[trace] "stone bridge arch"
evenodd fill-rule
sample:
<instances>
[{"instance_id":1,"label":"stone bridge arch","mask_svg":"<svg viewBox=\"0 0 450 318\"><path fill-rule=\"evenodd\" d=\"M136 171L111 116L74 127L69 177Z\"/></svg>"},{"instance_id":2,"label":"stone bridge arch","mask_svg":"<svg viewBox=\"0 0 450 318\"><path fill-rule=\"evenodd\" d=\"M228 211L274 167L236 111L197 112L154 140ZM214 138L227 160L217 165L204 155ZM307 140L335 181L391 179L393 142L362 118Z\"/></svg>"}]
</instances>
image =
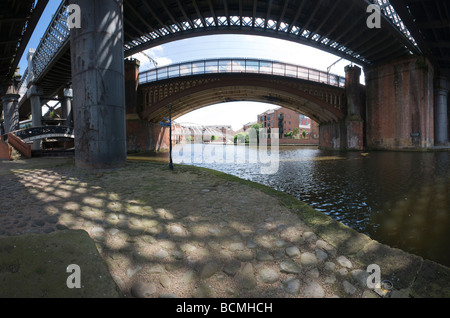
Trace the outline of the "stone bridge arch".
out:
<instances>
[{"instance_id":1,"label":"stone bridge arch","mask_svg":"<svg viewBox=\"0 0 450 318\"><path fill-rule=\"evenodd\" d=\"M345 89L334 87L329 85L288 78L284 79L277 76L256 74L215 74L211 75L192 76L155 82L139 86L139 104L141 108L140 117L147 121L157 123L164 117L168 117L168 105L172 103L172 117L175 119L194 110L215 104L236 101L245 101L264 102L288 108L304 114L320 123L337 122L345 118Z\"/></svg>"},{"instance_id":2,"label":"stone bridge arch","mask_svg":"<svg viewBox=\"0 0 450 318\"><path fill-rule=\"evenodd\" d=\"M127 135L128 151L157 150L165 148L162 144L165 139L168 147L168 131L158 123L169 116L169 105L172 105L172 118L175 119L194 110L215 104L236 101L249 101L269 103L287 108L304 114L320 124L319 130L320 138L319 143L322 148L342 149L341 148L362 150L363 146L363 134L364 124L361 104L364 99L363 94L364 90L359 83L360 69L356 67L349 67L346 71L346 86L342 87L339 80L333 85L327 84L330 80L320 76L314 81L286 76L241 71L177 75L173 77L167 76L161 79L145 82L139 72L139 62L135 60L127 60L126 65ZM170 73L169 66L166 74ZM175 69L180 67L176 64Z\"/></svg>"}]
</instances>

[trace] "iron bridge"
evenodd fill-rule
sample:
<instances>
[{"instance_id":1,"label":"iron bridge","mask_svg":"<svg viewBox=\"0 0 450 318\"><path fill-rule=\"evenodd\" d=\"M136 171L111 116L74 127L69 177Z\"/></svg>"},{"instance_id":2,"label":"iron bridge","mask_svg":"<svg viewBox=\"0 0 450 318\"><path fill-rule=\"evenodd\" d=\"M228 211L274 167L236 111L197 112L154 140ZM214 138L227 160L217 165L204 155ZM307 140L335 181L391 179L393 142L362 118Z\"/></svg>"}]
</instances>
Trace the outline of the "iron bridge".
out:
<instances>
[{"instance_id":1,"label":"iron bridge","mask_svg":"<svg viewBox=\"0 0 450 318\"><path fill-rule=\"evenodd\" d=\"M12 132L15 135L21 139L25 142L30 142L47 138L65 138L74 139L74 131L73 127L59 126L45 126L41 127L36 127L19 130Z\"/></svg>"}]
</instances>

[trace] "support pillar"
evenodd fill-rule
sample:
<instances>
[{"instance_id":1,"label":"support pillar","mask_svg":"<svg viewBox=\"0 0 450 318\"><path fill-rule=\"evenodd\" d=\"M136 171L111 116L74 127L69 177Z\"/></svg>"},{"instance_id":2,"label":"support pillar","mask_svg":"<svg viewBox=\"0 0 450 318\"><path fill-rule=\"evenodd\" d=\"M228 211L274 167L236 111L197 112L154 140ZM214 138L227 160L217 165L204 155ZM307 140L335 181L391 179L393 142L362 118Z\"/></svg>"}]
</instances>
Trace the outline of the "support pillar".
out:
<instances>
[{"instance_id":1,"label":"support pillar","mask_svg":"<svg viewBox=\"0 0 450 318\"><path fill-rule=\"evenodd\" d=\"M125 88L124 83L124 57L123 0L70 0L69 3L78 5L81 9L81 28L71 28L71 43L73 102L73 113L75 140L75 162L78 167L91 168L111 168L123 166L126 160Z\"/></svg>"},{"instance_id":2,"label":"support pillar","mask_svg":"<svg viewBox=\"0 0 450 318\"><path fill-rule=\"evenodd\" d=\"M21 95L16 94L14 88L10 87L4 97L2 97L3 108L4 128L4 132L5 134L19 129L19 118L18 101Z\"/></svg>"},{"instance_id":3,"label":"support pillar","mask_svg":"<svg viewBox=\"0 0 450 318\"><path fill-rule=\"evenodd\" d=\"M410 56L365 68L366 82L366 137L368 149L391 150L425 150L434 147L434 106L433 97L435 73L432 65L425 57Z\"/></svg>"},{"instance_id":4,"label":"support pillar","mask_svg":"<svg viewBox=\"0 0 450 318\"><path fill-rule=\"evenodd\" d=\"M138 107L138 97L139 75L140 61L136 59L125 59L125 85L126 107L126 112L127 116L130 115L138 115L139 110Z\"/></svg>"},{"instance_id":5,"label":"support pillar","mask_svg":"<svg viewBox=\"0 0 450 318\"><path fill-rule=\"evenodd\" d=\"M41 127L42 125L42 106L41 102L42 90L38 87L34 85L33 85L28 89L27 93L27 97L30 99L32 116L32 127ZM37 140L33 142L33 150L40 150L41 148L41 140Z\"/></svg>"},{"instance_id":6,"label":"support pillar","mask_svg":"<svg viewBox=\"0 0 450 318\"><path fill-rule=\"evenodd\" d=\"M140 112L138 97L139 73L140 62L135 59L127 59L125 62L125 81L126 103L126 124L127 146L127 152L144 152L153 150L154 129L154 125L146 121L142 120L139 114Z\"/></svg>"},{"instance_id":7,"label":"support pillar","mask_svg":"<svg viewBox=\"0 0 450 318\"><path fill-rule=\"evenodd\" d=\"M347 147L347 142L345 137L346 135L346 129L344 120L339 122L325 123L321 123L319 127L319 149L340 150L345 150Z\"/></svg>"},{"instance_id":8,"label":"support pillar","mask_svg":"<svg viewBox=\"0 0 450 318\"><path fill-rule=\"evenodd\" d=\"M435 146L447 146L449 141L448 134L448 111L447 107L448 99L448 95L449 89L447 85L447 81L446 77L440 77L436 80L435 89L435 101L434 116L434 120Z\"/></svg>"},{"instance_id":9,"label":"support pillar","mask_svg":"<svg viewBox=\"0 0 450 318\"><path fill-rule=\"evenodd\" d=\"M69 127L73 127L73 119L72 106L73 90L70 88L65 88L62 93L62 101L61 106L62 118L66 118L65 125Z\"/></svg>"},{"instance_id":10,"label":"support pillar","mask_svg":"<svg viewBox=\"0 0 450 318\"><path fill-rule=\"evenodd\" d=\"M364 90L360 82L361 68L356 66L348 66L345 68L346 78L346 85L345 89L346 99L346 118L337 122L325 123L321 123L319 127L319 147L322 149L345 150L353 150L360 151L364 149L364 131L365 101Z\"/></svg>"},{"instance_id":11,"label":"support pillar","mask_svg":"<svg viewBox=\"0 0 450 318\"><path fill-rule=\"evenodd\" d=\"M360 82L361 68L354 66L348 66L345 68L346 78L346 87L347 109L347 115L345 120L346 132L346 148L349 150L363 150L364 146L364 129L363 112L365 105L365 101L362 93L363 91Z\"/></svg>"}]
</instances>

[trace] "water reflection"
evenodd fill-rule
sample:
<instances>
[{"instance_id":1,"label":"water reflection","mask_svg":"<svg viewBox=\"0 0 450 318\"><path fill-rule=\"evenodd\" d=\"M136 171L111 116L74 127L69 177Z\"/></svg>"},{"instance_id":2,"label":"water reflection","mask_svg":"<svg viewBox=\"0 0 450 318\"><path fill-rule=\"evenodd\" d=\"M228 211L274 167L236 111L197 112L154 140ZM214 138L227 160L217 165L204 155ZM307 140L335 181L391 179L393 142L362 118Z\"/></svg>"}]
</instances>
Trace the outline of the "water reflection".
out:
<instances>
[{"instance_id":1,"label":"water reflection","mask_svg":"<svg viewBox=\"0 0 450 318\"><path fill-rule=\"evenodd\" d=\"M351 152L324 151L313 148L281 147L279 153L279 164L276 174L262 174L260 168L261 163L244 160L228 162L224 161L212 162L207 160L208 153L203 153L203 159L195 162L184 159L184 163L206 167L225 172L246 179L261 183L296 196L316 209L349 226L383 243L406 250L446 265L450 267L450 191L449 152L416 153L408 152L374 152L367 155ZM221 147L214 150L235 154L233 158L254 153L255 149L243 151L234 145L209 147ZM182 156L173 161L180 163ZM178 154L183 153L177 145Z\"/></svg>"}]
</instances>

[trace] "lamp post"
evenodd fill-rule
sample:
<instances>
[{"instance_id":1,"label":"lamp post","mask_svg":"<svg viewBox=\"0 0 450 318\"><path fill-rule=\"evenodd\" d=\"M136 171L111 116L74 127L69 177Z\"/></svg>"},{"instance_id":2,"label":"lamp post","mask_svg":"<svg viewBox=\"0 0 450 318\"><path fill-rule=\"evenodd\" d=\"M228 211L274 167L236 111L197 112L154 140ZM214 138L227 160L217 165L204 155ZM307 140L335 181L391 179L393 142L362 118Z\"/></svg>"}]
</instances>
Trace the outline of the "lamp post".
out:
<instances>
[{"instance_id":1,"label":"lamp post","mask_svg":"<svg viewBox=\"0 0 450 318\"><path fill-rule=\"evenodd\" d=\"M170 155L169 164L169 168L172 172L173 170L172 152L172 119L171 114L172 108L172 104L169 104L169 121L170 125L169 130L169 151L170 149L169 157Z\"/></svg>"}]
</instances>

